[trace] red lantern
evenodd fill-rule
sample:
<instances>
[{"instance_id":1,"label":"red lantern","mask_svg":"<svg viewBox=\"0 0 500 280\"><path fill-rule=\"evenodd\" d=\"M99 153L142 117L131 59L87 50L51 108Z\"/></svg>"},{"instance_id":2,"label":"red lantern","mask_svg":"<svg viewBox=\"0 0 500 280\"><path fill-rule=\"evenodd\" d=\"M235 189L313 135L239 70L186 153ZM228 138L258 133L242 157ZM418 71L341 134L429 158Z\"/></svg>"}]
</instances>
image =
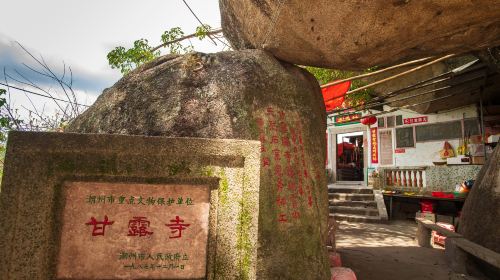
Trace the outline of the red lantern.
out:
<instances>
[{"instance_id":1,"label":"red lantern","mask_svg":"<svg viewBox=\"0 0 500 280\"><path fill-rule=\"evenodd\" d=\"M361 119L361 122L362 124L370 126L376 123L377 122L377 118L374 116L370 116L372 117L366 117Z\"/></svg>"}]
</instances>

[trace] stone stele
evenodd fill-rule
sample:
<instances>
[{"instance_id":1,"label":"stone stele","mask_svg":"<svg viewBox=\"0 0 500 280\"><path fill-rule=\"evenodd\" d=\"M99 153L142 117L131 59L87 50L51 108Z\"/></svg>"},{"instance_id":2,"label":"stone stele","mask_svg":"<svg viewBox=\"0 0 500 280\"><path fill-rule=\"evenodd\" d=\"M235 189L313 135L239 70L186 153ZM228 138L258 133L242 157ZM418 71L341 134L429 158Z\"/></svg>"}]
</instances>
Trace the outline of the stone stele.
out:
<instances>
[{"instance_id":1,"label":"stone stele","mask_svg":"<svg viewBox=\"0 0 500 280\"><path fill-rule=\"evenodd\" d=\"M328 214L328 198L324 168L326 147L325 135L326 127L326 114L319 86L315 78L303 69L280 61L262 50L245 50L212 54L192 53L181 56L164 56L142 66L125 76L111 88L104 91L95 104L68 126L69 132L156 135L183 137L247 139L261 141L261 163L257 279L331 279L326 245ZM225 204L228 198L220 197L221 204ZM246 241L237 246L247 247ZM245 261L243 265L251 264Z\"/></svg>"},{"instance_id":2,"label":"stone stele","mask_svg":"<svg viewBox=\"0 0 500 280\"><path fill-rule=\"evenodd\" d=\"M0 203L0 279L10 280L15 279L256 279L258 221L260 145L258 141L86 134L58 133L10 132L9 136Z\"/></svg>"}]
</instances>

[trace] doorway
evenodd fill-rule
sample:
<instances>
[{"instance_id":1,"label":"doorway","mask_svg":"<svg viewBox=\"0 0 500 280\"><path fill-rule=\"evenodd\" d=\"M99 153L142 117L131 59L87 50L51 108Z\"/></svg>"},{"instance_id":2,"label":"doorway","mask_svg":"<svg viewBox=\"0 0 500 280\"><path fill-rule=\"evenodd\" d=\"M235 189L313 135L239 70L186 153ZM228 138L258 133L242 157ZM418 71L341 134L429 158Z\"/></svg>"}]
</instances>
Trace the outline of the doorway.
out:
<instances>
[{"instance_id":1,"label":"doorway","mask_svg":"<svg viewBox=\"0 0 500 280\"><path fill-rule=\"evenodd\" d=\"M364 165L363 142L363 132L351 132L349 133L337 134L337 150L336 167L337 181L360 182L364 181Z\"/></svg>"}]
</instances>

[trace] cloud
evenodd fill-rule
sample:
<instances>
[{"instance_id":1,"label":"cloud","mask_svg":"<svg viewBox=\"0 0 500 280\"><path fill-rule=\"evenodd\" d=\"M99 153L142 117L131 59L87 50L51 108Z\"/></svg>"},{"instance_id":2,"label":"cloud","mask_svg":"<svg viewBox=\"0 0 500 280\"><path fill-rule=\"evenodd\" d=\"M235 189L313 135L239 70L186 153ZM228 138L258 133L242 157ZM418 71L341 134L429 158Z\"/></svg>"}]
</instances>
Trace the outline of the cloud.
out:
<instances>
[{"instance_id":1,"label":"cloud","mask_svg":"<svg viewBox=\"0 0 500 280\"><path fill-rule=\"evenodd\" d=\"M7 74L17 79L22 80L28 79L32 82L40 86L48 87L53 86L57 86L53 79L41 75L27 68L24 64L29 66L39 71L44 69L14 41L0 34L0 77L3 82L4 76L3 69L5 68ZM111 71L89 71L79 65L65 65L62 57L59 61L53 57L49 58L44 58L44 60L54 74L59 77L63 76L65 66L66 68L65 81L70 81L69 67L72 71L73 89L76 91L82 91L94 94L100 94L104 88L110 87L118 80L120 76L117 72ZM35 58L41 60L41 55L27 46L24 46ZM13 80L9 82L15 83Z\"/></svg>"}]
</instances>

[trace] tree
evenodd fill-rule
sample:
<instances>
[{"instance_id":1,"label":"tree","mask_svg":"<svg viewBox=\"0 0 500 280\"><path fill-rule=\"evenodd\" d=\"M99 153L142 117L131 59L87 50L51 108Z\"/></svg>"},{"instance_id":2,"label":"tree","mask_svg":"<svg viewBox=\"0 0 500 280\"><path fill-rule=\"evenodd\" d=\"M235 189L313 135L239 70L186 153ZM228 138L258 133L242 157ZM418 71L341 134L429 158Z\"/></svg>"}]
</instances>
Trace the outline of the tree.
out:
<instances>
[{"instance_id":1,"label":"tree","mask_svg":"<svg viewBox=\"0 0 500 280\"><path fill-rule=\"evenodd\" d=\"M77 96L73 88L73 74L71 68L63 64L61 73L57 73L52 67L47 64L42 56L36 57L23 46L20 43L16 42L23 51L32 59L31 63L22 63L24 72L17 69L8 69L4 68L4 81L0 84L7 89L0 89L0 129L5 141L6 132L12 129L30 131L59 131L70 120L80 114L83 108L89 106L78 103ZM16 89L15 94L25 94L25 95L32 107L20 106L24 109L28 111L27 117L21 118L18 113L18 109L11 106L11 89ZM56 112L52 114L46 114L45 108L39 108L31 99L30 95L35 95L44 97L52 101L56 106ZM33 81L40 81L42 78L45 82L45 87Z\"/></svg>"},{"instance_id":2,"label":"tree","mask_svg":"<svg viewBox=\"0 0 500 280\"><path fill-rule=\"evenodd\" d=\"M137 67L158 57L161 55L160 49L164 47L168 47L171 54L180 54L193 51L193 46L190 44L186 46L182 44L183 41L195 38L202 40L208 37L220 40L220 38L215 36L223 31L219 29L213 30L209 25L205 24L201 26L198 26L193 34L186 35L180 27L175 27L164 32L161 36L161 42L163 43L156 47L150 47L148 39L139 39L134 42L133 47L127 49L123 46L119 46L107 54L108 64L114 69L119 69L121 73L125 75Z\"/></svg>"}]
</instances>

